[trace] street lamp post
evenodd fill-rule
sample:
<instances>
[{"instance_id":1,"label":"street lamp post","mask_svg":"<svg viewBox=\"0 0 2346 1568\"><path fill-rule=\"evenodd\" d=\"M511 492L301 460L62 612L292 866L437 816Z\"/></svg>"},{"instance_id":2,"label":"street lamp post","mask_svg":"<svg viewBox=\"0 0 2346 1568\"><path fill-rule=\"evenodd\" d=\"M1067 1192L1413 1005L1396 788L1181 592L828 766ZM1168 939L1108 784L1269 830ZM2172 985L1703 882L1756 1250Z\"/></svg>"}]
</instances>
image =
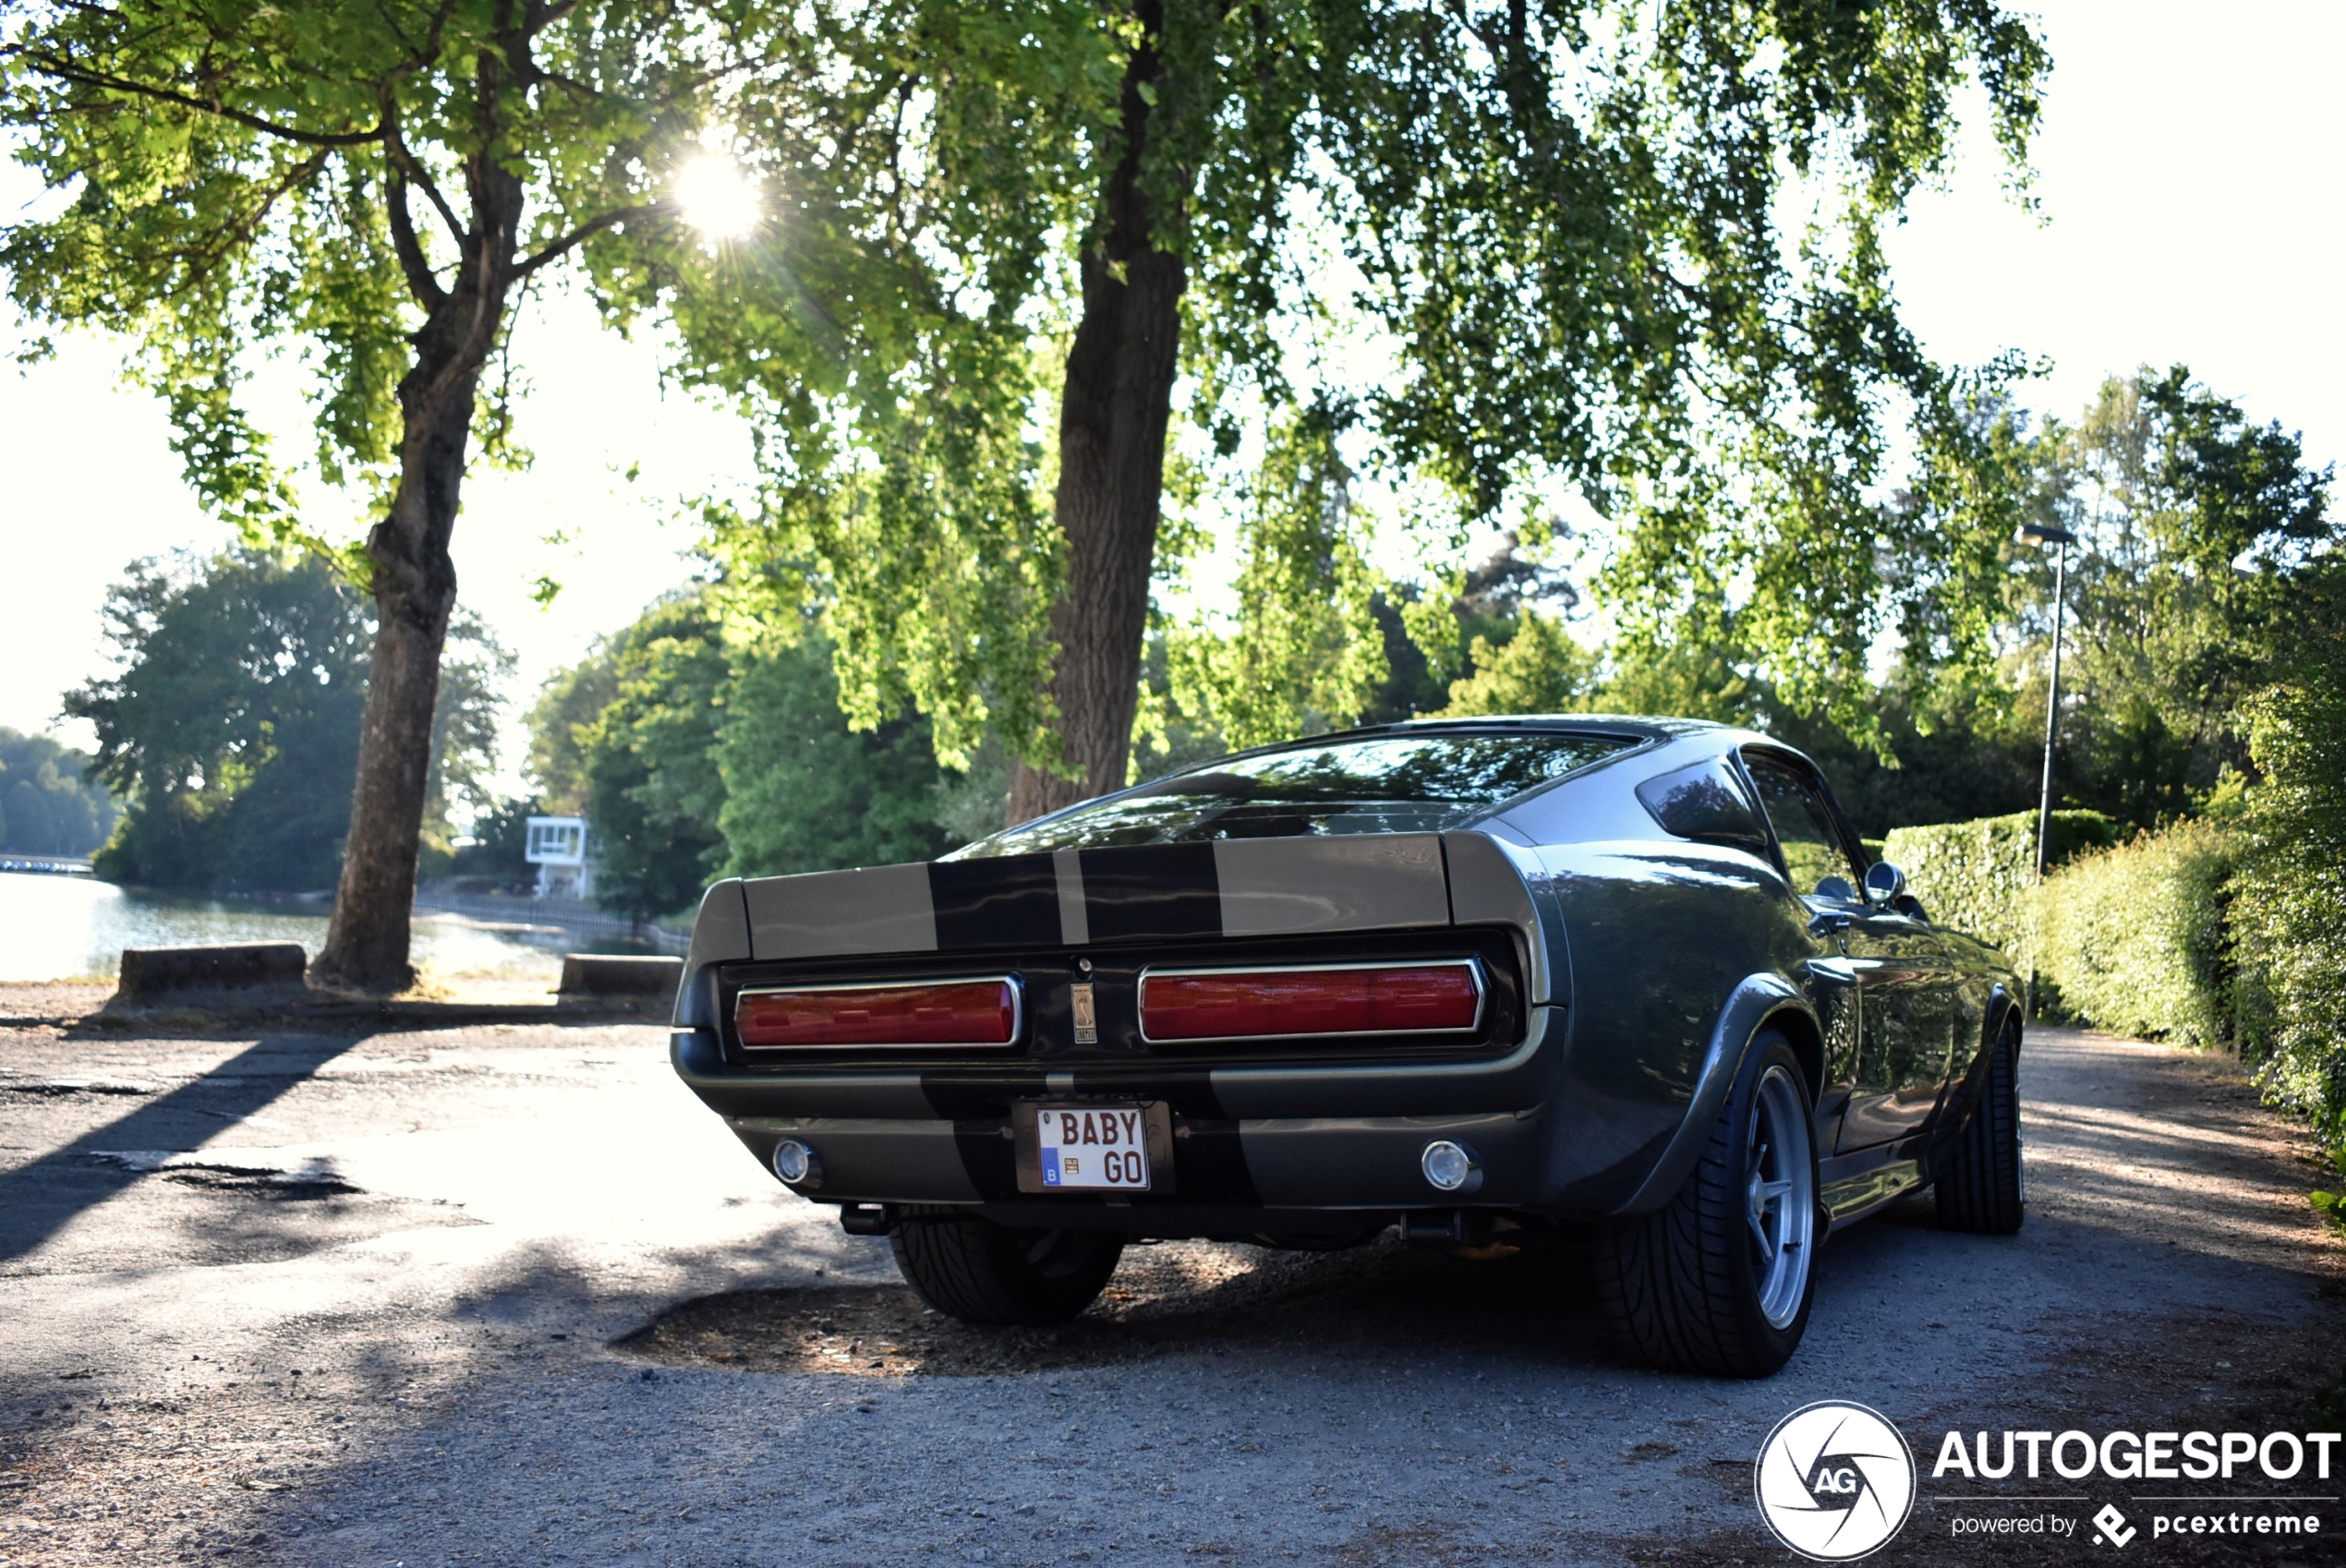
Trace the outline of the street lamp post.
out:
<instances>
[{"instance_id":1,"label":"street lamp post","mask_svg":"<svg viewBox=\"0 0 2346 1568\"><path fill-rule=\"evenodd\" d=\"M2056 546L2055 623L2052 645L2035 861L2035 884L2041 886L2046 874L2049 856L2059 710L2065 597L2066 547L2076 539L2073 531L2031 522L2017 529L2016 543ZM2030 1019L2035 1019L2037 995L2037 975L2033 952L2026 1009Z\"/></svg>"}]
</instances>

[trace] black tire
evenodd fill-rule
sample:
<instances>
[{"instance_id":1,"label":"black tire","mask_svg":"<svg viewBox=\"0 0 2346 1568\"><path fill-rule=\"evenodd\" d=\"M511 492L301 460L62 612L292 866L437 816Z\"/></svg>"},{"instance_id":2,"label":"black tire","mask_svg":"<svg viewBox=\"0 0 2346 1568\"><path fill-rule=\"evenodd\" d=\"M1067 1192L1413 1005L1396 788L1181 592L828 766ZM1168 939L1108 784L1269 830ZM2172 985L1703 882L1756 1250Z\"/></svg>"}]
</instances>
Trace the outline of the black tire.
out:
<instances>
[{"instance_id":1,"label":"black tire","mask_svg":"<svg viewBox=\"0 0 2346 1568\"><path fill-rule=\"evenodd\" d=\"M891 1233L892 1248L902 1276L930 1307L973 1325L1037 1325L1063 1321L1082 1313L1096 1297L1116 1269L1125 1240L1119 1233L1062 1229L1016 1229L977 1218L904 1219Z\"/></svg>"},{"instance_id":2,"label":"black tire","mask_svg":"<svg viewBox=\"0 0 2346 1568\"><path fill-rule=\"evenodd\" d=\"M1964 1127L1941 1156L1935 1174L1936 1200L1941 1224L1949 1229L1979 1234L2013 1235L2023 1226L2025 1205L2016 1062L2018 1045L2017 1031L2008 1024L2000 1033L1989 1063L1985 1085Z\"/></svg>"},{"instance_id":3,"label":"black tire","mask_svg":"<svg viewBox=\"0 0 2346 1568\"><path fill-rule=\"evenodd\" d=\"M1813 1104L1797 1056L1781 1034L1770 1030L1756 1037L1693 1171L1670 1202L1653 1213L1616 1220L1601 1228L1593 1248L1600 1305L1615 1338L1633 1355L1662 1369L1737 1378L1766 1378L1785 1365L1802 1339L1814 1295L1814 1249L1823 1226L1816 1207ZM1797 1151L1772 1158L1805 1164L1808 1176L1794 1191L1804 1200L1805 1227L1797 1243L1799 1279L1776 1272L1772 1256L1755 1253L1750 1194L1755 1162L1771 1160L1765 1145L1754 1146L1763 1080L1777 1115L1787 1103L1786 1074L1801 1117ZM1761 1291L1776 1281L1778 1322L1763 1308Z\"/></svg>"}]
</instances>

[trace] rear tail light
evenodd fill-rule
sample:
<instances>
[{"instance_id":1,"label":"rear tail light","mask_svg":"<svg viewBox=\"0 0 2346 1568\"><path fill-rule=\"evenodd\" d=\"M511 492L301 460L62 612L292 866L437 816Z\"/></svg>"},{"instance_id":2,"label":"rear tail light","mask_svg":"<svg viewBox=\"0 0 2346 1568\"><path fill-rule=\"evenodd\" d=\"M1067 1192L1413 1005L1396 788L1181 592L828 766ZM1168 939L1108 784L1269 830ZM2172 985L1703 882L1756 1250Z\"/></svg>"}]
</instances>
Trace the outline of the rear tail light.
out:
<instances>
[{"instance_id":1,"label":"rear tail light","mask_svg":"<svg viewBox=\"0 0 2346 1568\"><path fill-rule=\"evenodd\" d=\"M1303 967L1148 972L1143 976L1140 1008L1144 1038L1152 1042L1471 1032L1481 1019L1483 988L1479 965L1469 960L1420 964Z\"/></svg>"},{"instance_id":2,"label":"rear tail light","mask_svg":"<svg viewBox=\"0 0 2346 1568\"><path fill-rule=\"evenodd\" d=\"M768 1048L1009 1046L1018 1040L1022 1015L1021 989L1014 977L1000 976L947 981L745 990L736 998L735 1026L744 1046Z\"/></svg>"}]
</instances>

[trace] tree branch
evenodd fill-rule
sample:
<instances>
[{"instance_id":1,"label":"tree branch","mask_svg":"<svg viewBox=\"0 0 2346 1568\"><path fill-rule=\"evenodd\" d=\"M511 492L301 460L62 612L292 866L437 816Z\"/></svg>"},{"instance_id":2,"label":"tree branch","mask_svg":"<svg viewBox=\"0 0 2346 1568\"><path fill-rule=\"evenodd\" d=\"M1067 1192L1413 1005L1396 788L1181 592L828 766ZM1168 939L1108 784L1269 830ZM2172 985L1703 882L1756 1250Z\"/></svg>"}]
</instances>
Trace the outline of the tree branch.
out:
<instances>
[{"instance_id":1,"label":"tree branch","mask_svg":"<svg viewBox=\"0 0 2346 1568\"><path fill-rule=\"evenodd\" d=\"M524 34L533 37L568 17L576 7L577 0L557 0L552 4L531 4L527 8L523 25Z\"/></svg>"},{"instance_id":2,"label":"tree branch","mask_svg":"<svg viewBox=\"0 0 2346 1568\"><path fill-rule=\"evenodd\" d=\"M387 157L394 172L405 181L420 187L440 215L453 242L462 249L469 236L469 230L461 223L437 185L406 145L399 127L391 84L387 81L379 89L378 100Z\"/></svg>"},{"instance_id":3,"label":"tree branch","mask_svg":"<svg viewBox=\"0 0 2346 1568\"><path fill-rule=\"evenodd\" d=\"M255 131L304 145L332 150L362 146L381 140L384 129L380 126L363 132L332 133L311 132L275 124L261 117L204 101L178 90L102 73L42 52L0 51L0 59L12 55L24 61L36 72L58 80L175 104L240 125Z\"/></svg>"},{"instance_id":4,"label":"tree branch","mask_svg":"<svg viewBox=\"0 0 2346 1568\"><path fill-rule=\"evenodd\" d=\"M446 290L441 285L423 251L415 232L406 195L408 181L404 172L395 163L390 176L389 221L394 248L412 294L427 311L436 309L446 298Z\"/></svg>"},{"instance_id":5,"label":"tree branch","mask_svg":"<svg viewBox=\"0 0 2346 1568\"><path fill-rule=\"evenodd\" d=\"M638 218L676 215L678 204L671 199L660 199L648 203L611 211L583 224L516 266L510 275L515 280L524 278L562 257L596 234Z\"/></svg>"}]
</instances>

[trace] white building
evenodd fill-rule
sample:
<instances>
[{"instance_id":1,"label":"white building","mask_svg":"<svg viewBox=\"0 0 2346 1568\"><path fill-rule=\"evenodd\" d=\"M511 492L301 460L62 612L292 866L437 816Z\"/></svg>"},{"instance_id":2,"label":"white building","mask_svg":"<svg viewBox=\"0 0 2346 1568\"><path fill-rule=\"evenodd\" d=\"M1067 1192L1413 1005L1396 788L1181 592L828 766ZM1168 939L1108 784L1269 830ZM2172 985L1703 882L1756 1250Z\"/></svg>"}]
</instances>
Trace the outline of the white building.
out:
<instances>
[{"instance_id":1,"label":"white building","mask_svg":"<svg viewBox=\"0 0 2346 1568\"><path fill-rule=\"evenodd\" d=\"M582 816L532 816L528 818L526 860L538 867L536 897L588 899L593 896L593 865L588 844L588 825Z\"/></svg>"}]
</instances>

